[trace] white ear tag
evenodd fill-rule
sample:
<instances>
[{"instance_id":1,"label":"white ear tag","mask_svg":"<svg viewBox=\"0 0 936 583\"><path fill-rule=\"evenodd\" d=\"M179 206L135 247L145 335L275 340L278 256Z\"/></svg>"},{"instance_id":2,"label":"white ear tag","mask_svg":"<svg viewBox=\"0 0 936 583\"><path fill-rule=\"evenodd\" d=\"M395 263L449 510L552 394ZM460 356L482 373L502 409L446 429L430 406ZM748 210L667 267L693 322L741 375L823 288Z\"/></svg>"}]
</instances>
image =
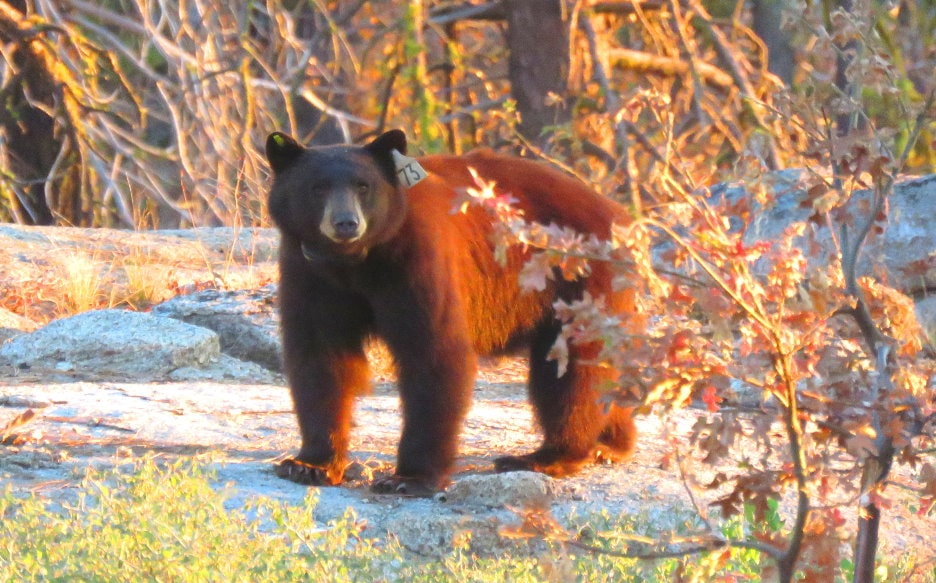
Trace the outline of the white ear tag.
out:
<instances>
[{"instance_id":1,"label":"white ear tag","mask_svg":"<svg viewBox=\"0 0 936 583\"><path fill-rule=\"evenodd\" d=\"M408 188L413 186L426 178L428 174L415 158L409 157L395 149L391 151L395 167L396 172L402 184Z\"/></svg>"}]
</instances>

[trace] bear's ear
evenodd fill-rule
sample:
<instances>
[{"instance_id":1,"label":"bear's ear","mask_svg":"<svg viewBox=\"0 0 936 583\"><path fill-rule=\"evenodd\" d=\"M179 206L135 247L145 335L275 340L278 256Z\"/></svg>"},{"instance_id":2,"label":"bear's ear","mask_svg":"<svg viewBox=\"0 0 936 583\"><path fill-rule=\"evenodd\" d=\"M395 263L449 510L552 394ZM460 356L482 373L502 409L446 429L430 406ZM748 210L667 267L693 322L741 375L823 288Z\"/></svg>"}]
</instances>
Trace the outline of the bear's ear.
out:
<instances>
[{"instance_id":1,"label":"bear's ear","mask_svg":"<svg viewBox=\"0 0 936 583\"><path fill-rule=\"evenodd\" d=\"M368 144L364 146L364 150L371 155L383 172L389 182L394 185L398 185L395 163L392 151L397 150L402 154L406 154L406 137L403 131L396 129L384 133Z\"/></svg>"},{"instance_id":2,"label":"bear's ear","mask_svg":"<svg viewBox=\"0 0 936 583\"><path fill-rule=\"evenodd\" d=\"M405 155L406 154L407 144L405 133L397 128L386 132L379 136L364 148L377 158L391 158L390 151L396 150Z\"/></svg>"},{"instance_id":3,"label":"bear's ear","mask_svg":"<svg viewBox=\"0 0 936 583\"><path fill-rule=\"evenodd\" d=\"M270 165L274 173L279 173L288 168L305 150L295 139L290 136L280 132L275 132L270 134L266 142L266 155Z\"/></svg>"}]
</instances>

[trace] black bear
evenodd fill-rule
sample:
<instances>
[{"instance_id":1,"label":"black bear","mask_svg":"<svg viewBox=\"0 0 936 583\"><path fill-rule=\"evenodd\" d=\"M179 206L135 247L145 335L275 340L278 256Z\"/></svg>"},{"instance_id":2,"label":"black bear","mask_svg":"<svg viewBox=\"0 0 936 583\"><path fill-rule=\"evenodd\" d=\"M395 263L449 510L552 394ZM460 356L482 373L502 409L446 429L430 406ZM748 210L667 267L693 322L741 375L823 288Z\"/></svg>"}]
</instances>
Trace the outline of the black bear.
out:
<instances>
[{"instance_id":1,"label":"black bear","mask_svg":"<svg viewBox=\"0 0 936 583\"><path fill-rule=\"evenodd\" d=\"M353 399L369 385L369 372L364 346L369 336L380 337L388 347L397 368L403 420L395 475L374 482L373 491L425 496L445 486L457 452L461 424L470 403L479 355L494 355L529 348L529 394L543 437L542 446L527 455L496 458L497 471L531 470L562 477L597 459L618 460L630 455L636 436L630 410L600 403L598 386L614 378L614 372L593 363L598 346L570 345L568 366L562 377L549 353L561 328L552 304L559 298L572 302L587 292L619 310L633 296L613 290L609 266L594 262L589 276L572 282L557 276L542 293L521 290L517 276L530 251L516 246L504 266L495 259L491 214L476 205L463 213L452 212L456 190L475 185L469 167L515 199L528 220L561 225L602 238L609 238L612 223L628 220L624 208L563 173L536 162L481 150L462 156L433 155L417 159L429 177L406 189L399 181L392 151L406 152L406 135L393 129L364 146L304 147L283 133L270 134L265 148L274 177L268 199L270 214L281 233L279 298L285 367L301 435L300 453L277 466L277 475L303 484L332 485L342 482L347 456Z\"/></svg>"}]
</instances>

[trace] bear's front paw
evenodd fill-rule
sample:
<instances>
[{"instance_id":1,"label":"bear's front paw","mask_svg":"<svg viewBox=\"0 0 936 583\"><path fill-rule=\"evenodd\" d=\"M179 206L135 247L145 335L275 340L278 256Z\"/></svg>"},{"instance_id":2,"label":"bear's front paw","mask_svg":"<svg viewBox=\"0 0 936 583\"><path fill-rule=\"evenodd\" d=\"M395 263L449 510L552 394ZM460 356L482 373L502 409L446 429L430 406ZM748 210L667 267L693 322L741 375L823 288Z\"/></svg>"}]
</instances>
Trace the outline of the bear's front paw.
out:
<instances>
[{"instance_id":1,"label":"bear's front paw","mask_svg":"<svg viewBox=\"0 0 936 583\"><path fill-rule=\"evenodd\" d=\"M276 476L304 485L320 486L327 485L336 485L342 482L342 472L332 467L309 464L293 458L290 458L283 461L274 468Z\"/></svg>"},{"instance_id":2,"label":"bear's front paw","mask_svg":"<svg viewBox=\"0 0 936 583\"><path fill-rule=\"evenodd\" d=\"M378 494L393 494L408 497L431 497L443 488L437 487L434 482L426 479L416 478L408 478L396 475L393 475L375 480L372 484L371 491Z\"/></svg>"}]
</instances>

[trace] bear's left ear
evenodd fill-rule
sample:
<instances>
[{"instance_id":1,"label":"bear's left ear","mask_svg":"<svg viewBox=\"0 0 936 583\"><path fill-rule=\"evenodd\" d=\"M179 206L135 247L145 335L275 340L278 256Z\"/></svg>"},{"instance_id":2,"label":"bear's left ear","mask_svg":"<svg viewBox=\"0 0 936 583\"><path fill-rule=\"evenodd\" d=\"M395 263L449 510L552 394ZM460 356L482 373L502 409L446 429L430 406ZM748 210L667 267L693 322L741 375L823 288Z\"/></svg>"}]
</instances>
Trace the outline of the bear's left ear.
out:
<instances>
[{"instance_id":1,"label":"bear's left ear","mask_svg":"<svg viewBox=\"0 0 936 583\"><path fill-rule=\"evenodd\" d=\"M378 158L389 158L391 150L397 150L402 154L406 154L407 144L405 133L397 128L384 133L365 146L365 149Z\"/></svg>"},{"instance_id":2,"label":"bear's left ear","mask_svg":"<svg viewBox=\"0 0 936 583\"><path fill-rule=\"evenodd\" d=\"M267 140L265 149L267 158L272 169L275 174L281 172L290 166L305 150L295 139L290 136L280 132L275 132L270 134Z\"/></svg>"},{"instance_id":3,"label":"bear's left ear","mask_svg":"<svg viewBox=\"0 0 936 583\"><path fill-rule=\"evenodd\" d=\"M397 150L402 154L406 154L406 137L403 131L396 129L385 132L368 144L364 146L364 150L371 155L383 172L390 183L396 185L398 182L394 158L392 154L392 150Z\"/></svg>"}]
</instances>

